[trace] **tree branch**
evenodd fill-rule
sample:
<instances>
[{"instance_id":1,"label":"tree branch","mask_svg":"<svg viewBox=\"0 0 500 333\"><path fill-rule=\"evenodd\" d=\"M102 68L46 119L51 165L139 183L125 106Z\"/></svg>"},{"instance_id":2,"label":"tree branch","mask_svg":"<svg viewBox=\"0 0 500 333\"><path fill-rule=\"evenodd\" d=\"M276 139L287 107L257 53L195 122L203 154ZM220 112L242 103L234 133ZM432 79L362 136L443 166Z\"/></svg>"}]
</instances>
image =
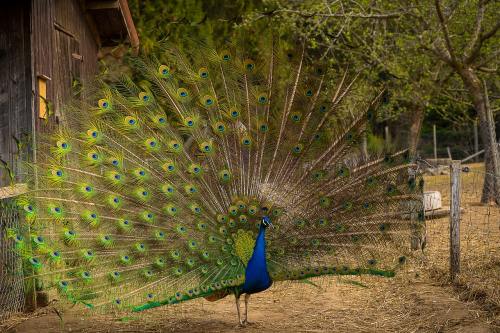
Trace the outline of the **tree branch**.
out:
<instances>
[{"instance_id":1,"label":"tree branch","mask_svg":"<svg viewBox=\"0 0 500 333\"><path fill-rule=\"evenodd\" d=\"M479 43L481 34L482 26L482 22L484 17L485 7L484 1L480 0L478 4L475 26L473 34L471 39L464 51L464 59L469 60L470 55L472 54L474 49L476 48L476 44Z\"/></svg>"},{"instance_id":2,"label":"tree branch","mask_svg":"<svg viewBox=\"0 0 500 333\"><path fill-rule=\"evenodd\" d=\"M500 28L500 20L499 20L492 29L485 33L480 35L478 39L478 41L475 46L472 50L470 56L464 61L468 64L472 63L479 56L482 45L485 41L492 37L497 33Z\"/></svg>"},{"instance_id":3,"label":"tree branch","mask_svg":"<svg viewBox=\"0 0 500 333\"><path fill-rule=\"evenodd\" d=\"M297 10L287 9L278 9L264 14L267 16L271 16L276 14L283 13L295 14L305 18L316 17L326 17L349 18L355 18L378 19L383 19L398 18L407 13L407 11L387 13L381 14L374 14L352 13L332 13L334 12L326 13L310 12Z\"/></svg>"},{"instance_id":4,"label":"tree branch","mask_svg":"<svg viewBox=\"0 0 500 333\"><path fill-rule=\"evenodd\" d=\"M446 46L446 48L450 56L451 63L455 66L457 65L457 61L454 53L449 35L449 31L447 26L441 9L440 0L435 0L435 5L437 13L438 18L440 23Z\"/></svg>"}]
</instances>

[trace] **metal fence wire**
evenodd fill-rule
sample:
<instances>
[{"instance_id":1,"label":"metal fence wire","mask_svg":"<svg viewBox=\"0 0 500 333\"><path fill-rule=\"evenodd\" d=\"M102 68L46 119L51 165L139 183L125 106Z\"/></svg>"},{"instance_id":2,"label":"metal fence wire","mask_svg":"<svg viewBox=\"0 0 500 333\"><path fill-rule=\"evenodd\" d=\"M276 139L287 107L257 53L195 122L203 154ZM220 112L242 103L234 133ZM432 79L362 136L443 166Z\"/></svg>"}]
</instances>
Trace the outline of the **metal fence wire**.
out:
<instances>
[{"instance_id":1,"label":"metal fence wire","mask_svg":"<svg viewBox=\"0 0 500 333\"><path fill-rule=\"evenodd\" d=\"M17 228L20 222L18 211L15 207L11 199L0 199L0 321L8 318L14 313L22 311L24 307L25 301L24 285L22 261L12 248L12 242L6 239L8 228Z\"/></svg>"},{"instance_id":2,"label":"metal fence wire","mask_svg":"<svg viewBox=\"0 0 500 333\"><path fill-rule=\"evenodd\" d=\"M500 207L494 203L482 204L481 198L485 176L484 164L461 165L459 197L460 201L459 244L460 252L460 263L456 283L470 300L479 300L485 302L494 307L500 307ZM425 191L440 191L442 201L442 208L427 213L426 224L426 245L425 254L430 272L445 279L449 279L450 267L450 220L451 174L445 171L445 174L433 176L425 176Z\"/></svg>"}]
</instances>

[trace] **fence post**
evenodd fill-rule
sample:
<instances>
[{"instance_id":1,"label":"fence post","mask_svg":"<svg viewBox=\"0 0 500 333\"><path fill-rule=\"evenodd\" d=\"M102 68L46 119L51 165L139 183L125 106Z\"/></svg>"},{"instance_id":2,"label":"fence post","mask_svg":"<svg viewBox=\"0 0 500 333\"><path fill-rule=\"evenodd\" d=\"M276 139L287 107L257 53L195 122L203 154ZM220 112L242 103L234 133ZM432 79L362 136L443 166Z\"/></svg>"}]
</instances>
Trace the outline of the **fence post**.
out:
<instances>
[{"instance_id":1,"label":"fence post","mask_svg":"<svg viewBox=\"0 0 500 333\"><path fill-rule=\"evenodd\" d=\"M477 119L475 119L474 122L473 126L474 138L474 154L478 154L479 150L478 130L478 128ZM476 161L480 160L476 157L475 160Z\"/></svg>"},{"instance_id":2,"label":"fence post","mask_svg":"<svg viewBox=\"0 0 500 333\"><path fill-rule=\"evenodd\" d=\"M460 208L461 169L461 161L455 159L451 164L450 182L451 184L450 213L450 277L453 282L460 271Z\"/></svg>"},{"instance_id":3,"label":"fence post","mask_svg":"<svg viewBox=\"0 0 500 333\"><path fill-rule=\"evenodd\" d=\"M437 138L436 129L436 125L433 125L433 146L434 154L435 166L437 166Z\"/></svg>"}]
</instances>

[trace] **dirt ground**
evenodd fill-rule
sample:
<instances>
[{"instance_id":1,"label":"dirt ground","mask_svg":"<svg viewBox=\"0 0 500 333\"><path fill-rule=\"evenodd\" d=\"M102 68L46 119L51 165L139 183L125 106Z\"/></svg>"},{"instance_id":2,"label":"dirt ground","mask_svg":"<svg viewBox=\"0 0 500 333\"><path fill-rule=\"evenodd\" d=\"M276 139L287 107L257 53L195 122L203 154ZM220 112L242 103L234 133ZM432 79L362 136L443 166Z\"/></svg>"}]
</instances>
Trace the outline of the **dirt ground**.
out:
<instances>
[{"instance_id":1,"label":"dirt ground","mask_svg":"<svg viewBox=\"0 0 500 333\"><path fill-rule=\"evenodd\" d=\"M415 277L415 272L408 272L412 279L391 279L366 277L359 280L364 286L353 285L352 280L340 279L323 279L321 288L301 283L278 285L270 290L252 297L250 305L250 320L254 323L244 328L238 328L234 301L231 297L212 303L202 300L157 309L137 315L119 318L99 315L83 316L80 312L70 311L59 316L49 308L28 318L10 319L12 328L4 327L7 332L26 333L59 332L246 332L422 332L500 332L500 326L497 326L477 304L460 302L451 287L444 287L426 282L427 278Z\"/></svg>"},{"instance_id":2,"label":"dirt ground","mask_svg":"<svg viewBox=\"0 0 500 333\"><path fill-rule=\"evenodd\" d=\"M25 333L64 332L288 332L462 332L467 333L500 332L500 207L478 205L482 183L481 165L473 165L469 174L463 175L461 240L462 270L456 283L452 285L448 279L449 233L447 217L427 221L427 243L424 260L407 264L404 272L393 279L377 277L331 277L312 280L321 287L299 282L275 285L268 291L252 296L250 303L250 321L254 323L244 328L237 327L237 318L234 300L231 296L213 303L200 299L172 306L159 308L139 314L91 315L73 309L59 315L50 307L28 315L17 315L0 324L0 332ZM440 190L443 196L443 204L447 205L449 193L449 175L426 177L426 190Z\"/></svg>"}]
</instances>

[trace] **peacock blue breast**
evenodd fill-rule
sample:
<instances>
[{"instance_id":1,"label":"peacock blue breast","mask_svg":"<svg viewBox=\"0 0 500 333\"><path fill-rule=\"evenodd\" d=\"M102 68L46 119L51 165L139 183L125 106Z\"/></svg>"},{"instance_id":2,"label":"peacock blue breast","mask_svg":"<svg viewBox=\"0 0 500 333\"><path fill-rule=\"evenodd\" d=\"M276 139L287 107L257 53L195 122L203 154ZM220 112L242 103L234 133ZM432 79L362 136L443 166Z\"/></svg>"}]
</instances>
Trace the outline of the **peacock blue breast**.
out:
<instances>
[{"instance_id":1,"label":"peacock blue breast","mask_svg":"<svg viewBox=\"0 0 500 333\"><path fill-rule=\"evenodd\" d=\"M253 253L247 265L245 273L245 282L242 289L242 293L249 293L247 294L257 293L266 290L272 285L272 281L267 269L266 254L265 227L261 225L255 244Z\"/></svg>"}]
</instances>

